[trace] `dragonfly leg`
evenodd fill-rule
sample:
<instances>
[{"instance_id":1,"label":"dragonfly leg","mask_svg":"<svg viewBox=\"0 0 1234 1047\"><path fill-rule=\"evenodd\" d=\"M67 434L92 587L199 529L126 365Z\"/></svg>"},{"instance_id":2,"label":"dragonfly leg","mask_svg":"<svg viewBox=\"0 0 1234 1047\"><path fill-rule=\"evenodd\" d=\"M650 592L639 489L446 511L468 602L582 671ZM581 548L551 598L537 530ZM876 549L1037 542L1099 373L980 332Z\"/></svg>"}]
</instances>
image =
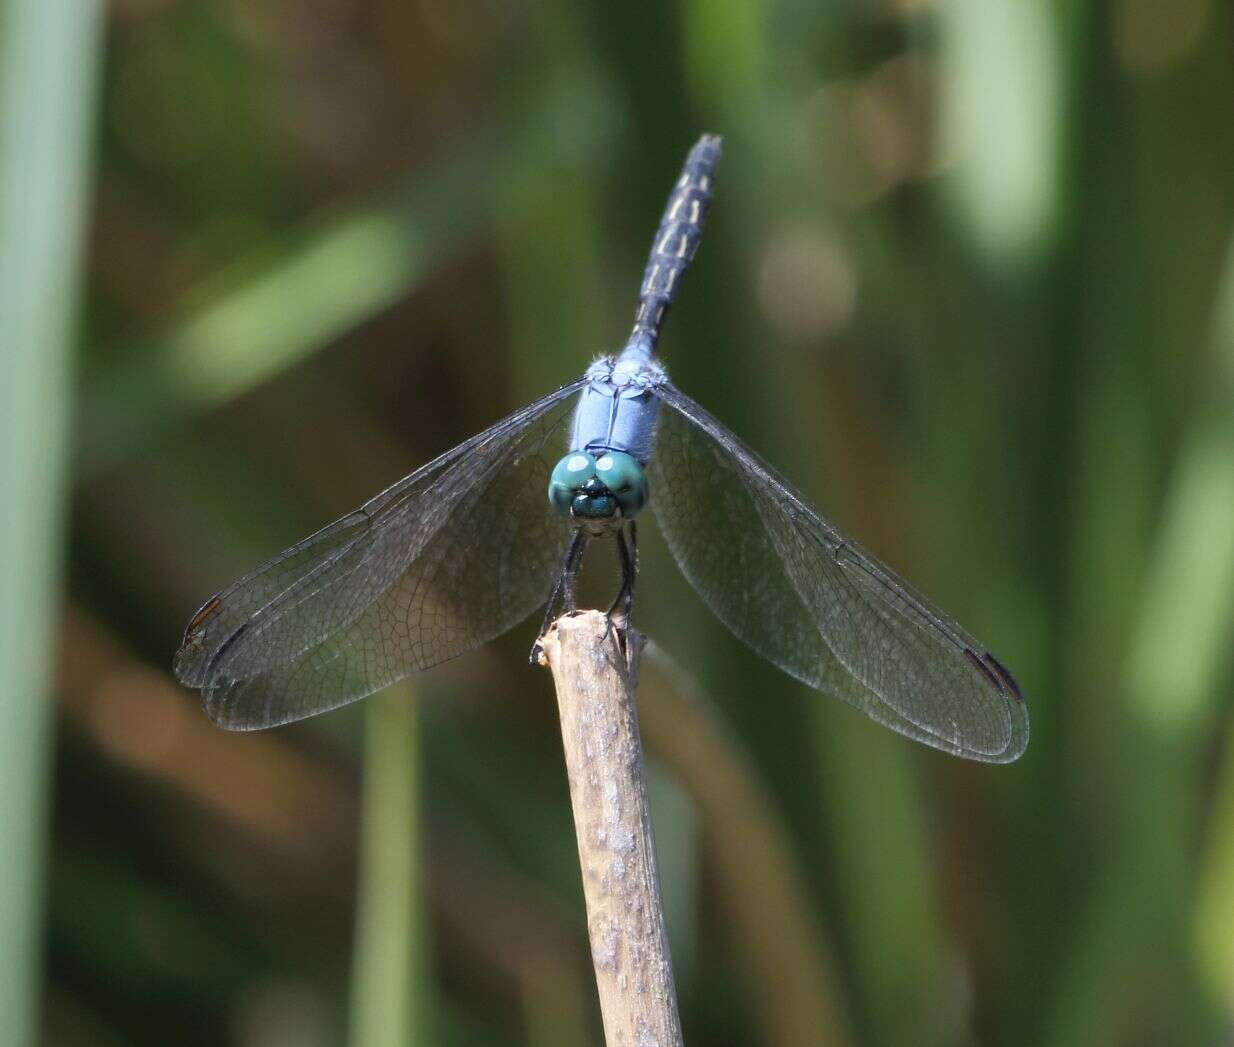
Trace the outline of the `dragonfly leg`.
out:
<instances>
[{"instance_id":1,"label":"dragonfly leg","mask_svg":"<svg viewBox=\"0 0 1234 1047\"><path fill-rule=\"evenodd\" d=\"M621 587L608 613L609 621L616 621L623 630L628 625L632 609L634 594L634 586L637 574L637 536L636 525L632 520L629 525L629 540L627 541L624 531L618 531L615 536L618 557L622 575Z\"/></svg>"},{"instance_id":2,"label":"dragonfly leg","mask_svg":"<svg viewBox=\"0 0 1234 1047\"><path fill-rule=\"evenodd\" d=\"M576 610L575 593L575 588L584 550L586 545L587 533L580 527L576 532L568 549L560 580L563 609L563 613L572 613Z\"/></svg>"},{"instance_id":3,"label":"dragonfly leg","mask_svg":"<svg viewBox=\"0 0 1234 1047\"><path fill-rule=\"evenodd\" d=\"M572 613L575 609L575 585L586 542L586 533L581 527L576 529L568 547L563 565L546 606L541 629L530 653L530 661L532 665L538 664L542 649L540 641L555 618L558 604L562 605L563 613Z\"/></svg>"},{"instance_id":4,"label":"dragonfly leg","mask_svg":"<svg viewBox=\"0 0 1234 1047\"><path fill-rule=\"evenodd\" d=\"M631 616L634 599L634 591L639 567L637 533L637 526L636 521L631 521L629 525L628 551L629 563L629 575L624 612L627 622Z\"/></svg>"}]
</instances>

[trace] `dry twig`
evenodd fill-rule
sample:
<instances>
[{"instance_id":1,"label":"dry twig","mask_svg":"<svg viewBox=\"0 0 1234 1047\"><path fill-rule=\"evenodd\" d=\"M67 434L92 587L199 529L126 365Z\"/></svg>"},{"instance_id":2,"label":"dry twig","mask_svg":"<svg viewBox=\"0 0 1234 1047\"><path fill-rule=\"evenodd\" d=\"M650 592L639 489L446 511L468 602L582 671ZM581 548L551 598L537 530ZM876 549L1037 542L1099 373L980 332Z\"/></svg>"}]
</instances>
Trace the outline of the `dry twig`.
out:
<instances>
[{"instance_id":1,"label":"dry twig","mask_svg":"<svg viewBox=\"0 0 1234 1047\"><path fill-rule=\"evenodd\" d=\"M682 1041L652 833L634 698L643 638L630 630L623 653L602 613L591 611L559 618L542 638L542 661L552 669L557 695L588 916L588 924L607 1047L680 1047Z\"/></svg>"}]
</instances>

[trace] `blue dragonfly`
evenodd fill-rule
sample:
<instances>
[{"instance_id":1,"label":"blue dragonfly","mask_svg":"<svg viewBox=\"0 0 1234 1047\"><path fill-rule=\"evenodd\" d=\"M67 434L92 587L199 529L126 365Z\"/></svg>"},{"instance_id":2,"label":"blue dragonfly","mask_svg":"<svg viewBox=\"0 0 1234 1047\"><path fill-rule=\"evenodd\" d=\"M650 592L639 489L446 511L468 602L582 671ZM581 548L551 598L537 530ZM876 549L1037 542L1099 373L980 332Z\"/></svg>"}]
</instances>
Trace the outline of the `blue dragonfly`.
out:
<instances>
[{"instance_id":1,"label":"blue dragonfly","mask_svg":"<svg viewBox=\"0 0 1234 1047\"><path fill-rule=\"evenodd\" d=\"M406 676L456 657L505 632L544 605L546 626L557 612L575 609L575 584L585 549L591 541L614 541L623 579L609 616L621 630L629 619L637 570L637 517L648 504L684 576L723 623L753 650L805 684L841 699L899 733L960 757L1006 763L1022 754L1030 732L1024 698L1012 675L982 644L812 508L771 468L708 412L674 386L654 352L663 321L699 244L720 156L720 138L706 134L691 148L656 233L641 286L633 331L619 354L597 360L580 376L469 439L210 598L190 620L174 665L180 681L202 692L206 713L224 729L253 730L291 722L341 706Z\"/></svg>"}]
</instances>

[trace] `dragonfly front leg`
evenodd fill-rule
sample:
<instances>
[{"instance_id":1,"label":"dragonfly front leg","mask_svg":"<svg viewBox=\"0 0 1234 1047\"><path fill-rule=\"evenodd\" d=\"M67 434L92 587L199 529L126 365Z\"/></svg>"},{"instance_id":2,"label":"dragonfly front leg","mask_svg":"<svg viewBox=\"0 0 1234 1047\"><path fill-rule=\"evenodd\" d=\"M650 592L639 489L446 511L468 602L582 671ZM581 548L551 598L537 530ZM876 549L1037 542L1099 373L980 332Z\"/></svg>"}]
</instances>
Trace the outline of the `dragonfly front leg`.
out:
<instances>
[{"instance_id":1,"label":"dragonfly front leg","mask_svg":"<svg viewBox=\"0 0 1234 1047\"><path fill-rule=\"evenodd\" d=\"M542 648L540 640L545 634L556 617L556 609L559 601L562 605L563 613L573 613L575 609L575 586L587 537L586 533L581 527L576 529L568 547L563 565L547 603L541 629L530 653L530 661L532 665L538 664Z\"/></svg>"},{"instance_id":2,"label":"dragonfly front leg","mask_svg":"<svg viewBox=\"0 0 1234 1047\"><path fill-rule=\"evenodd\" d=\"M615 536L619 563L622 575L622 585L608 613L608 618L623 629L628 626L632 610L635 583L638 569L636 523L632 520L629 524L629 538L628 543L623 531L618 531Z\"/></svg>"},{"instance_id":3,"label":"dragonfly front leg","mask_svg":"<svg viewBox=\"0 0 1234 1047\"><path fill-rule=\"evenodd\" d=\"M560 581L563 607L563 613L572 613L576 610L575 589L588 534L580 527L576 532L568 550Z\"/></svg>"}]
</instances>

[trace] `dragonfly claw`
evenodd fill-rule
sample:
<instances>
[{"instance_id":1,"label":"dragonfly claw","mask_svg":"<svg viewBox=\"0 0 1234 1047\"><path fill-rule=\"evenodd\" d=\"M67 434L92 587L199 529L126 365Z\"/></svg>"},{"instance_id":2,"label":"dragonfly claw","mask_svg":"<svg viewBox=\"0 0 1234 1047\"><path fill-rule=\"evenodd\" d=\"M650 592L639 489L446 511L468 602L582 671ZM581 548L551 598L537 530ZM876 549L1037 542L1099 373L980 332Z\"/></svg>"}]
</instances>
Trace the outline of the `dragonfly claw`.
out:
<instances>
[{"instance_id":1,"label":"dragonfly claw","mask_svg":"<svg viewBox=\"0 0 1234 1047\"><path fill-rule=\"evenodd\" d=\"M541 641L542 637L538 637L531 647L529 658L529 664L533 667L538 667L544 665L544 649Z\"/></svg>"}]
</instances>

